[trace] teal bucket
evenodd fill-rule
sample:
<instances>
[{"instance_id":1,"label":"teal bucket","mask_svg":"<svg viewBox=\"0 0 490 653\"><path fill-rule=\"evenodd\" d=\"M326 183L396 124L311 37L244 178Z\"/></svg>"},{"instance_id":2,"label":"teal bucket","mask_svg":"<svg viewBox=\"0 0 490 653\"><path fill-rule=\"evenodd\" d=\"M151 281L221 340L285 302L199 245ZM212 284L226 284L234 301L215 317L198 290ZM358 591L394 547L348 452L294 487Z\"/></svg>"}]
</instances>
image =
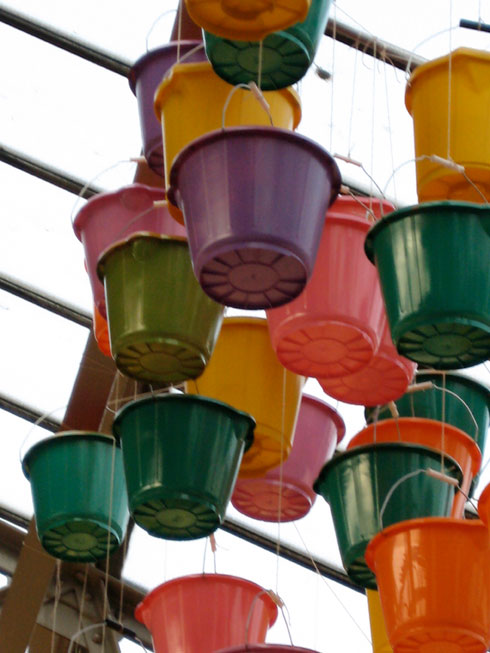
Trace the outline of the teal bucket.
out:
<instances>
[{"instance_id":1,"label":"teal bucket","mask_svg":"<svg viewBox=\"0 0 490 653\"><path fill-rule=\"evenodd\" d=\"M121 450L112 437L99 433L72 431L58 434L36 444L28 450L23 460L23 472L30 481L38 535L44 549L53 557L73 562L91 562L104 558L120 546L125 535L129 513Z\"/></svg>"},{"instance_id":2,"label":"teal bucket","mask_svg":"<svg viewBox=\"0 0 490 653\"><path fill-rule=\"evenodd\" d=\"M138 525L154 536L174 540L188 540L208 536L218 528L224 519L226 508L230 499L244 451L252 445L255 422L252 417L222 402L195 395L169 394L145 398L129 403L118 412L113 425L114 435L121 440L131 514Z\"/></svg>"},{"instance_id":3,"label":"teal bucket","mask_svg":"<svg viewBox=\"0 0 490 653\"><path fill-rule=\"evenodd\" d=\"M313 62L321 38L325 31L332 0L312 0L307 19L284 30L270 34L263 39L261 47L261 41L243 41L223 39L204 30L204 38L206 53L217 75L232 85L254 81L260 84L261 89L265 91L281 89L296 83L304 76ZM259 65L262 70L259 75Z\"/></svg>"}]
</instances>

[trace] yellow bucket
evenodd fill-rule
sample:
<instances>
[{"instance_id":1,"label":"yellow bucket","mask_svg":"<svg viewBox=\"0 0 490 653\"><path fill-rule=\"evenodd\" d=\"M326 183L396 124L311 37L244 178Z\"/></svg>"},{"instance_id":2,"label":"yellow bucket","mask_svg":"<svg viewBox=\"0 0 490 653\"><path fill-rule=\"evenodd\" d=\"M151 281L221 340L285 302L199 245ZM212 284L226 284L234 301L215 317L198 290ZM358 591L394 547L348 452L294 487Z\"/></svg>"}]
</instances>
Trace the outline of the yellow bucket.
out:
<instances>
[{"instance_id":1,"label":"yellow bucket","mask_svg":"<svg viewBox=\"0 0 490 653\"><path fill-rule=\"evenodd\" d=\"M167 78L163 80L157 89L155 96L155 112L162 125L164 154L165 184L168 189L172 163L181 150L192 141L214 130L221 128L223 121L223 110L233 88L215 74L210 63L176 64ZM269 117L252 92L239 88L232 96L225 114L225 126L264 125L270 125ZM275 127L292 130L298 126L301 118L301 108L299 96L291 87L283 90L264 92L264 96L269 105L273 123ZM182 212L169 201L168 208L174 218L183 223Z\"/></svg>"},{"instance_id":2,"label":"yellow bucket","mask_svg":"<svg viewBox=\"0 0 490 653\"><path fill-rule=\"evenodd\" d=\"M368 603L369 614L373 649L373 653L393 653L393 650L388 639L385 626L384 618L378 591L367 589L366 592Z\"/></svg>"},{"instance_id":3,"label":"yellow bucket","mask_svg":"<svg viewBox=\"0 0 490 653\"><path fill-rule=\"evenodd\" d=\"M490 201L490 122L488 118L488 108L490 104L490 53L461 47L449 55L431 61L416 68L408 83L405 98L406 107L414 119L415 157L435 155L464 166L466 175L480 190L485 197ZM420 202L449 199L483 203L483 197L460 171L445 166L440 163L425 159L416 162L418 198Z\"/></svg>"},{"instance_id":4,"label":"yellow bucket","mask_svg":"<svg viewBox=\"0 0 490 653\"><path fill-rule=\"evenodd\" d=\"M270 33L282 30L306 19L310 5L310 0L186 0L187 11L194 22L211 33L227 39L249 41L258 41Z\"/></svg>"},{"instance_id":5,"label":"yellow bucket","mask_svg":"<svg viewBox=\"0 0 490 653\"><path fill-rule=\"evenodd\" d=\"M257 423L252 447L244 454L239 474L241 478L260 476L270 469L279 465L289 456L305 378L286 370L279 362L271 346L266 319L242 317L224 318L219 337L212 356L202 376L195 380L186 382L186 392L201 395L220 400L252 415Z\"/></svg>"}]
</instances>

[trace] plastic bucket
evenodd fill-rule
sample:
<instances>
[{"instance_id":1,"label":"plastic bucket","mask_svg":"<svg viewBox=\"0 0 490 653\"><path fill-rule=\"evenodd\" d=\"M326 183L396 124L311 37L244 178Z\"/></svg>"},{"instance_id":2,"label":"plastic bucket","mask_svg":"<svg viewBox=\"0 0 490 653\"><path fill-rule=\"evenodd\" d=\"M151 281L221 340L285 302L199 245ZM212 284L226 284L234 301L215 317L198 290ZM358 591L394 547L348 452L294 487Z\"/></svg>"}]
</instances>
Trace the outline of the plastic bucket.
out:
<instances>
[{"instance_id":1,"label":"plastic bucket","mask_svg":"<svg viewBox=\"0 0 490 653\"><path fill-rule=\"evenodd\" d=\"M480 496L478 500L478 514L481 520L486 524L487 528L490 527L490 484L487 484Z\"/></svg>"},{"instance_id":2,"label":"plastic bucket","mask_svg":"<svg viewBox=\"0 0 490 653\"><path fill-rule=\"evenodd\" d=\"M393 653L386 631L385 623L378 591L367 588L366 593L368 605L373 653Z\"/></svg>"},{"instance_id":3,"label":"plastic bucket","mask_svg":"<svg viewBox=\"0 0 490 653\"><path fill-rule=\"evenodd\" d=\"M207 2L200 0L186 0L186 5L189 15L193 21L207 31L225 38L243 40L254 40L258 41L268 34L288 27L299 21L306 19L310 4L310 0L240 0L211 0Z\"/></svg>"},{"instance_id":4,"label":"plastic bucket","mask_svg":"<svg viewBox=\"0 0 490 653\"><path fill-rule=\"evenodd\" d=\"M399 353L419 363L439 369L454 369L472 366L486 360L490 354L490 276L487 271L490 258L490 208L462 202L436 202L397 210L373 226L366 239L366 252L378 269L393 341Z\"/></svg>"},{"instance_id":5,"label":"plastic bucket","mask_svg":"<svg viewBox=\"0 0 490 653\"><path fill-rule=\"evenodd\" d=\"M376 352L368 364L356 373L343 377L332 377L318 380L325 393L341 402L368 406L376 406L399 398L407 389L414 375L417 364L399 355L392 341L388 323L385 319L379 346Z\"/></svg>"},{"instance_id":6,"label":"plastic bucket","mask_svg":"<svg viewBox=\"0 0 490 653\"><path fill-rule=\"evenodd\" d=\"M455 461L446 456L442 462L438 451L411 444L398 442L394 443L378 443L352 449L336 457L325 465L313 488L329 503L343 565L349 576L364 588L376 589L375 577L366 564L364 557L365 549L371 538L383 528L396 522L423 516L444 516L450 514L455 488L422 472L407 478L397 486L385 506L381 522L380 513L386 498L398 480L415 471L431 468L461 480L461 470Z\"/></svg>"},{"instance_id":7,"label":"plastic bucket","mask_svg":"<svg viewBox=\"0 0 490 653\"><path fill-rule=\"evenodd\" d=\"M94 304L93 319L93 327L94 337L100 351L106 356L111 357L111 353L108 326L106 319L101 314Z\"/></svg>"},{"instance_id":8,"label":"plastic bucket","mask_svg":"<svg viewBox=\"0 0 490 653\"><path fill-rule=\"evenodd\" d=\"M408 83L405 100L407 108L414 120L415 157L435 155L464 166L466 175L480 190L488 201L490 197L490 128L487 109L490 102L490 53L462 47L443 57L430 61L416 68ZM424 159L416 162L418 198L420 202L445 199L453 199L481 203L483 198L461 172L433 161Z\"/></svg>"},{"instance_id":9,"label":"plastic bucket","mask_svg":"<svg viewBox=\"0 0 490 653\"><path fill-rule=\"evenodd\" d=\"M144 154L150 168L162 177L164 176L162 133L161 126L154 113L154 98L155 92L162 79L176 62L179 53L181 58L200 45L202 45L200 41L180 41L179 44L175 42L151 51L147 52L134 63L130 71L129 80L130 87L137 99ZM184 60L188 63L206 61L206 55L202 46Z\"/></svg>"},{"instance_id":10,"label":"plastic bucket","mask_svg":"<svg viewBox=\"0 0 490 653\"><path fill-rule=\"evenodd\" d=\"M268 630L274 623L277 617L277 607L267 593L258 585L242 578L218 574L201 574L177 578L165 583L154 589L136 608L135 615L151 632L155 648L155 653L176 653L180 651L187 653L212 653L221 648L243 643L247 634L249 643L264 642Z\"/></svg>"},{"instance_id":11,"label":"plastic bucket","mask_svg":"<svg viewBox=\"0 0 490 653\"><path fill-rule=\"evenodd\" d=\"M252 518L264 521L283 522L298 520L307 514L315 501L316 494L313 490L313 483L317 477L323 464L332 457L338 443L345 434L345 425L340 415L332 408L320 400L308 395L302 395L291 453L283 465L270 470L262 477L251 479L238 479L232 497L232 504L240 512Z\"/></svg>"},{"instance_id":12,"label":"plastic bucket","mask_svg":"<svg viewBox=\"0 0 490 653\"><path fill-rule=\"evenodd\" d=\"M370 224L366 217L367 211L354 197L339 197L328 211L319 244L319 248L312 277L301 295L287 305L266 312L273 347L280 361L287 369L315 378L340 377L355 373L368 364L378 347L383 324L384 308L377 272L369 263L363 251L364 240ZM377 201L371 206L375 216L392 208L390 204Z\"/></svg>"},{"instance_id":13,"label":"plastic bucket","mask_svg":"<svg viewBox=\"0 0 490 653\"><path fill-rule=\"evenodd\" d=\"M285 130L247 127L216 131L195 141L182 152L172 166L170 195L184 212L194 270L201 286L210 297L228 306L246 309L263 309L289 302L302 291L314 268L326 210L337 195L340 184L340 173L332 157L313 141Z\"/></svg>"},{"instance_id":14,"label":"plastic bucket","mask_svg":"<svg viewBox=\"0 0 490 653\"><path fill-rule=\"evenodd\" d=\"M175 223L170 215L166 204L156 207L152 204L156 201L160 202L164 200L164 191L140 184L133 184L112 192L101 193L89 199L77 214L73 223L74 232L83 245L87 270L91 285L95 304L103 316L106 317L104 287L97 275L97 262L102 253L113 244L136 233L145 231L170 236L186 237L185 227Z\"/></svg>"},{"instance_id":15,"label":"plastic bucket","mask_svg":"<svg viewBox=\"0 0 490 653\"><path fill-rule=\"evenodd\" d=\"M195 381L186 381L186 392L208 396L225 402L253 416L257 424L254 435L254 443L243 459L239 477L261 476L270 469L279 465L287 458L291 450L294 431L305 379L285 370L278 361L271 347L265 319L237 317L224 319L222 327L213 355L202 376Z\"/></svg>"},{"instance_id":16,"label":"plastic bucket","mask_svg":"<svg viewBox=\"0 0 490 653\"><path fill-rule=\"evenodd\" d=\"M281 89L296 83L304 76L313 62L321 38L325 32L331 0L311 0L311 5L305 20L290 27L286 30L267 35L262 41L249 41L224 39L204 31L206 53L217 75L232 85L260 80L260 89L265 90Z\"/></svg>"},{"instance_id":17,"label":"plastic bucket","mask_svg":"<svg viewBox=\"0 0 490 653\"><path fill-rule=\"evenodd\" d=\"M202 290L193 274L187 242L182 239L161 237L145 234L136 234L130 238L109 248L99 260L98 272L105 284L110 338L112 354L117 366L125 375L144 381L154 381L162 383L176 383L199 376L208 362L221 326L223 307L210 299Z\"/></svg>"},{"instance_id":18,"label":"plastic bucket","mask_svg":"<svg viewBox=\"0 0 490 653\"><path fill-rule=\"evenodd\" d=\"M151 534L165 539L186 540L207 536L216 530L224 518L244 450L249 447L253 439L254 420L248 415L220 402L203 397L169 394L136 400L123 407L117 414L113 427L114 433L121 440L131 514L137 524Z\"/></svg>"},{"instance_id":19,"label":"plastic bucket","mask_svg":"<svg viewBox=\"0 0 490 653\"><path fill-rule=\"evenodd\" d=\"M245 644L245 645L222 649L215 653L318 653L313 650L291 645L269 644Z\"/></svg>"},{"instance_id":20,"label":"plastic bucket","mask_svg":"<svg viewBox=\"0 0 490 653\"><path fill-rule=\"evenodd\" d=\"M443 518L427 518L399 523L384 530L371 541L366 552L366 560L376 576L389 640L395 651L415 651L435 653L484 653L490 645L490 548L487 529L482 522Z\"/></svg>"},{"instance_id":21,"label":"plastic bucket","mask_svg":"<svg viewBox=\"0 0 490 653\"><path fill-rule=\"evenodd\" d=\"M30 480L38 535L44 549L53 557L74 562L91 562L104 558L119 547L124 537L129 516L127 496L121 450L112 437L98 433L75 431L67 431L45 439L31 447L24 457L22 465L25 476Z\"/></svg>"},{"instance_id":22,"label":"plastic bucket","mask_svg":"<svg viewBox=\"0 0 490 653\"><path fill-rule=\"evenodd\" d=\"M270 125L269 116L250 90L240 89L233 93L230 100L231 87L215 74L210 63L194 63L174 66L169 76L164 79L158 88L155 97L155 112L162 125L164 149L165 179L167 188L170 183L171 167L178 154L192 141L214 130L220 129L225 123L226 127L248 125ZM280 91L265 92L264 96L270 108L270 113L275 127L291 130L296 128L301 118L300 98L293 89L285 89ZM183 223L183 215L173 199L169 198L171 203L170 210L174 218ZM223 180L212 173L209 180L216 178L223 184ZM204 201L209 196L207 191L199 200ZM224 108L229 99L229 103L225 113Z\"/></svg>"}]
</instances>

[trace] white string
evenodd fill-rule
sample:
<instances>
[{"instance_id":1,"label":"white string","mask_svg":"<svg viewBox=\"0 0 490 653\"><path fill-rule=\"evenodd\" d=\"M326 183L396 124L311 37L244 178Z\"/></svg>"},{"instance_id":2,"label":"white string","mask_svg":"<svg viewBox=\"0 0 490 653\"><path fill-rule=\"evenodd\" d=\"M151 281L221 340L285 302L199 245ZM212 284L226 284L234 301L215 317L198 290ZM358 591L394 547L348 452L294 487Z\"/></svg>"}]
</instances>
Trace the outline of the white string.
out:
<instances>
[{"instance_id":1,"label":"white string","mask_svg":"<svg viewBox=\"0 0 490 653\"><path fill-rule=\"evenodd\" d=\"M406 474L400 478L392 485L385 498L381 507L379 515L379 520L382 529L383 527L383 516L388 503L392 496L394 492L404 481L422 473L426 473L426 469L421 468Z\"/></svg>"},{"instance_id":2,"label":"white string","mask_svg":"<svg viewBox=\"0 0 490 653\"><path fill-rule=\"evenodd\" d=\"M459 26L452 26L444 29L432 34L421 41L414 47L407 62L407 65L405 69L405 75L407 82L410 78L411 74L411 68L414 57L417 49L434 38L441 35L445 34L446 32L454 30L459 28Z\"/></svg>"},{"instance_id":3,"label":"white string","mask_svg":"<svg viewBox=\"0 0 490 653\"><path fill-rule=\"evenodd\" d=\"M330 102L330 153L333 149L333 136L334 114L334 86L336 86L335 81L335 65L336 43L336 39L337 21L336 16L337 4L334 0L333 23L332 48L332 84Z\"/></svg>"},{"instance_id":4,"label":"white string","mask_svg":"<svg viewBox=\"0 0 490 653\"><path fill-rule=\"evenodd\" d=\"M392 127L390 107L390 95L388 91L387 68L385 64L384 69L384 75L385 93L387 113L388 123L388 130L390 146L390 151L391 163L392 171L395 167L394 154L393 142ZM395 205L398 204L397 197L398 199L397 193L396 182L394 178L393 183L393 193L395 201Z\"/></svg>"},{"instance_id":5,"label":"white string","mask_svg":"<svg viewBox=\"0 0 490 653\"><path fill-rule=\"evenodd\" d=\"M43 414L32 424L27 433L19 448L19 459L22 465L23 460L25 455L23 452L27 441L36 427L40 425L44 420L48 418L55 413L62 409L66 409L67 404L58 407Z\"/></svg>"},{"instance_id":6,"label":"white string","mask_svg":"<svg viewBox=\"0 0 490 653\"><path fill-rule=\"evenodd\" d=\"M452 50L452 32L450 28L449 33L449 48L448 71L448 107L447 130L447 158L451 160L451 132L452 110L452 59L453 55ZM452 26L453 0L450 0L449 7L449 25Z\"/></svg>"},{"instance_id":7,"label":"white string","mask_svg":"<svg viewBox=\"0 0 490 653\"><path fill-rule=\"evenodd\" d=\"M96 624L92 624L82 629L77 632L71 637L69 647L67 653L72 653L73 646L77 638L83 634L90 632L98 628L105 628L106 625L104 621ZM149 653L148 652L143 643L139 638L140 637L135 636L134 638L141 647L145 653Z\"/></svg>"},{"instance_id":8,"label":"white string","mask_svg":"<svg viewBox=\"0 0 490 653\"><path fill-rule=\"evenodd\" d=\"M228 109L231 99L238 89L244 89L251 92L267 114L272 127L273 126L273 122L269 107L265 99L260 90L255 86L256 90L260 94L260 98L252 89L254 88L254 82L248 83L250 84L240 83L232 87L224 104L222 114L222 129L225 130L225 125L226 113Z\"/></svg>"},{"instance_id":9,"label":"white string","mask_svg":"<svg viewBox=\"0 0 490 653\"><path fill-rule=\"evenodd\" d=\"M151 26L146 35L145 42L146 46L146 50L148 53L149 49L149 43L148 43L150 35L157 24L162 18L172 13L176 13L177 9L174 8L166 11L159 15L153 22Z\"/></svg>"}]
</instances>

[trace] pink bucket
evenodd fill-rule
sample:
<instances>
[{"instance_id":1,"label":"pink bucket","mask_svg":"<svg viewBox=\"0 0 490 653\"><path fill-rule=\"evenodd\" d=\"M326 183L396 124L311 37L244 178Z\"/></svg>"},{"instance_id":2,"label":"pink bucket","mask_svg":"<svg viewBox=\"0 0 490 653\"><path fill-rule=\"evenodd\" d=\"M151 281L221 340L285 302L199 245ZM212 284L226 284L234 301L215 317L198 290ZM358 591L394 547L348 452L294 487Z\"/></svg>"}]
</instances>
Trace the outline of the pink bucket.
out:
<instances>
[{"instance_id":1,"label":"pink bucket","mask_svg":"<svg viewBox=\"0 0 490 653\"><path fill-rule=\"evenodd\" d=\"M171 236L186 237L186 230L171 217L165 205L155 208L152 204L156 201L160 202L164 200L164 194L162 190L139 184L133 184L112 192L101 193L89 199L77 214L73 223L74 232L84 246L86 266L92 289L95 304L103 317L106 317L104 287L97 275L97 265L100 255L114 243L142 231Z\"/></svg>"},{"instance_id":2,"label":"pink bucket","mask_svg":"<svg viewBox=\"0 0 490 653\"><path fill-rule=\"evenodd\" d=\"M223 649L215 653L318 653L311 649L307 649L302 647L274 644L246 644L241 646Z\"/></svg>"},{"instance_id":3,"label":"pink bucket","mask_svg":"<svg viewBox=\"0 0 490 653\"><path fill-rule=\"evenodd\" d=\"M282 466L271 469L263 477L238 479L232 497L232 504L240 512L254 519L275 522L286 522L300 519L308 513L316 498L316 493L313 489L313 484L325 462L331 459L338 443L345 434L345 425L339 414L332 408L320 400L308 395L303 395L300 406L291 453Z\"/></svg>"},{"instance_id":4,"label":"pink bucket","mask_svg":"<svg viewBox=\"0 0 490 653\"><path fill-rule=\"evenodd\" d=\"M301 294L288 304L266 311L273 348L284 367L297 373L314 378L341 377L355 373L368 364L378 348L384 319L384 308L378 276L364 253L364 239L370 227L368 217L369 198L364 204L349 196L338 197L327 212L324 228L312 277ZM394 209L389 203L375 200L369 210L377 217Z\"/></svg>"}]
</instances>

